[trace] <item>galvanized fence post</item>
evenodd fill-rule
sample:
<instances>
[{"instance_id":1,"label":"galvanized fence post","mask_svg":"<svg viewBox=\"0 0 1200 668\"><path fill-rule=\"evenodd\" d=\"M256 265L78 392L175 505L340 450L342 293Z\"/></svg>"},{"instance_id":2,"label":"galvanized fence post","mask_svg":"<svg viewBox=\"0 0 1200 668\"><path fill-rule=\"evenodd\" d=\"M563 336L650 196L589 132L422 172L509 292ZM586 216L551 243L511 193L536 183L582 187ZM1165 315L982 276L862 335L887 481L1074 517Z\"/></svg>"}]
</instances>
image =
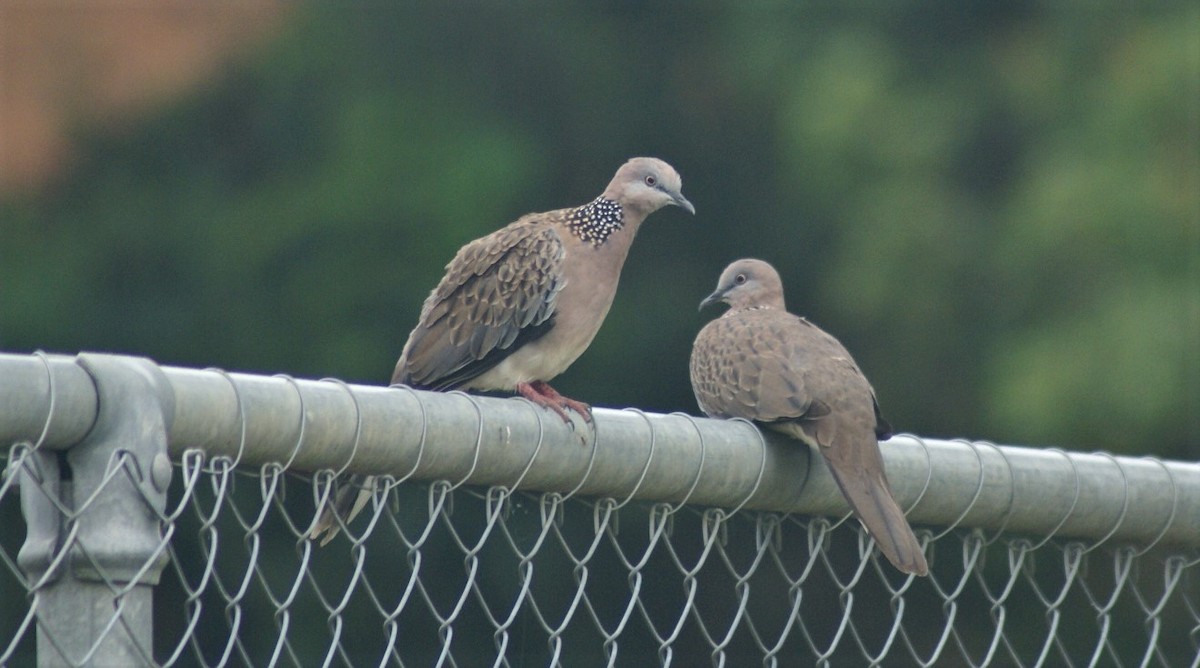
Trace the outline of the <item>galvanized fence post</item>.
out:
<instances>
[{"instance_id":1,"label":"galvanized fence post","mask_svg":"<svg viewBox=\"0 0 1200 668\"><path fill-rule=\"evenodd\" d=\"M95 424L81 442L60 452L41 449L35 454L37 465L21 469L21 500L29 531L18 560L29 581L37 617L38 666L132 666L152 664L152 592L167 561L167 540L162 534L161 525L172 468L167 452L167 436L174 413L173 393L162 370L147 359L85 353L76 359L95 383L99 410Z\"/></svg>"}]
</instances>

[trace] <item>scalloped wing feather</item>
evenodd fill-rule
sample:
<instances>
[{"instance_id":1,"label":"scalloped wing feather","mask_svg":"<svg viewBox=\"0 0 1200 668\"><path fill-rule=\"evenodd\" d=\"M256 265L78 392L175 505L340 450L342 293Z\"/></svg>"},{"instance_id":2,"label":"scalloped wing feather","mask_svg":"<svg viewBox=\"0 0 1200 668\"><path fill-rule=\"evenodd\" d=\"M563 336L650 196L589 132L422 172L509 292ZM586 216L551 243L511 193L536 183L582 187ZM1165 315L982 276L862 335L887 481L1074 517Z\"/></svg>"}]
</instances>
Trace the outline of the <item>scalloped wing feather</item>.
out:
<instances>
[{"instance_id":1,"label":"scalloped wing feather","mask_svg":"<svg viewBox=\"0 0 1200 668\"><path fill-rule=\"evenodd\" d=\"M391 382L436 389L453 389L493 367L525 343L543 335L552 327L557 296L564 286L563 269L565 251L562 239L550 223L551 213L520 220L464 246L446 268L446 274L424 303L418 325L413 329Z\"/></svg>"}]
</instances>

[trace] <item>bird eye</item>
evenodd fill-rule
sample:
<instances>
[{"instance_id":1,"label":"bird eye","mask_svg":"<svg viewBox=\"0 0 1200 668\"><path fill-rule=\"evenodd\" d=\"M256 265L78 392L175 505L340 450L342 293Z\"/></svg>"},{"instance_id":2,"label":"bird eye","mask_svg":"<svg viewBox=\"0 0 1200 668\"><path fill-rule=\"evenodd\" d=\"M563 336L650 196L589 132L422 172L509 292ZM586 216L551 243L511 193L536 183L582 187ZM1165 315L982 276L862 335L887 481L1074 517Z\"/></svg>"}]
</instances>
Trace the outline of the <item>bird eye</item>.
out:
<instances>
[{"instance_id":1,"label":"bird eye","mask_svg":"<svg viewBox=\"0 0 1200 668\"><path fill-rule=\"evenodd\" d=\"M657 180L653 175L649 175L645 177L644 181L647 186L653 187L657 184Z\"/></svg>"},{"instance_id":2,"label":"bird eye","mask_svg":"<svg viewBox=\"0 0 1200 668\"><path fill-rule=\"evenodd\" d=\"M738 274L734 280L735 284L741 285L746 282L747 278L745 274Z\"/></svg>"}]
</instances>

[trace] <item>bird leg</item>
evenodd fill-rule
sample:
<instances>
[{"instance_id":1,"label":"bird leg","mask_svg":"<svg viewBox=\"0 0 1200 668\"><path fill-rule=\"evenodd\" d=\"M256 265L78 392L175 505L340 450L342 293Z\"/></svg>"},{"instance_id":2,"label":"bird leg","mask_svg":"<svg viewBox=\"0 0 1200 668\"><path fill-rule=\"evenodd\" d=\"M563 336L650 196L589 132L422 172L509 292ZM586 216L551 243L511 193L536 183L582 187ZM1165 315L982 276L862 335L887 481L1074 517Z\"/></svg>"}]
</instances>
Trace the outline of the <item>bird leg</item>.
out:
<instances>
[{"instance_id":1,"label":"bird leg","mask_svg":"<svg viewBox=\"0 0 1200 668\"><path fill-rule=\"evenodd\" d=\"M559 415L565 422L570 423L572 419L566 414L566 409L572 410L584 417L585 421L592 422L591 408L585 403L565 397L560 394L547 383L543 381L534 381L530 383L518 383L516 387L519 394L537 405L547 407Z\"/></svg>"}]
</instances>

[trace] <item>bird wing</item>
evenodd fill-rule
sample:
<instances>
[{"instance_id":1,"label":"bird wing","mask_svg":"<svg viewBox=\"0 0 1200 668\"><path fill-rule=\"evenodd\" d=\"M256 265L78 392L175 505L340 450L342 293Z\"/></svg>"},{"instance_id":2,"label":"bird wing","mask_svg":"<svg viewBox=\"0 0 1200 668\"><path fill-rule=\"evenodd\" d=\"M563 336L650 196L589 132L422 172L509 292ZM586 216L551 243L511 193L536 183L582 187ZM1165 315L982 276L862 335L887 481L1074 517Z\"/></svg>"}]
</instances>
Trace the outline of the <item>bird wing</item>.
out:
<instances>
[{"instance_id":1,"label":"bird wing","mask_svg":"<svg viewBox=\"0 0 1200 668\"><path fill-rule=\"evenodd\" d=\"M836 407L840 415L849 415L873 426L879 435L891 428L879 413L873 389L846 349L833 337L803 318L775 309L748 309L718 318L702 329L695 342L691 362L691 378L698 403L706 414L719 417L740 417L766 423L784 420L800 420L808 423L814 443L828 447L835 436L822 430L836 430L836 425L817 423ZM865 405L867 416L857 415Z\"/></svg>"},{"instance_id":2,"label":"bird wing","mask_svg":"<svg viewBox=\"0 0 1200 668\"><path fill-rule=\"evenodd\" d=\"M829 408L810 391L805 361L814 356L803 347L804 320L781 311L754 309L727 315L711 322L702 329L694 344L690 370L693 387L698 403L707 415L719 417L739 417L764 422L823 415Z\"/></svg>"},{"instance_id":3,"label":"bird wing","mask_svg":"<svg viewBox=\"0 0 1200 668\"><path fill-rule=\"evenodd\" d=\"M553 326L556 298L565 284L563 273L565 250L559 233L545 221L524 218L462 247L447 267L445 276L425 301L418 324L411 333L391 381L436 390L454 389L492 368L523 345L544 335Z\"/></svg>"}]
</instances>

